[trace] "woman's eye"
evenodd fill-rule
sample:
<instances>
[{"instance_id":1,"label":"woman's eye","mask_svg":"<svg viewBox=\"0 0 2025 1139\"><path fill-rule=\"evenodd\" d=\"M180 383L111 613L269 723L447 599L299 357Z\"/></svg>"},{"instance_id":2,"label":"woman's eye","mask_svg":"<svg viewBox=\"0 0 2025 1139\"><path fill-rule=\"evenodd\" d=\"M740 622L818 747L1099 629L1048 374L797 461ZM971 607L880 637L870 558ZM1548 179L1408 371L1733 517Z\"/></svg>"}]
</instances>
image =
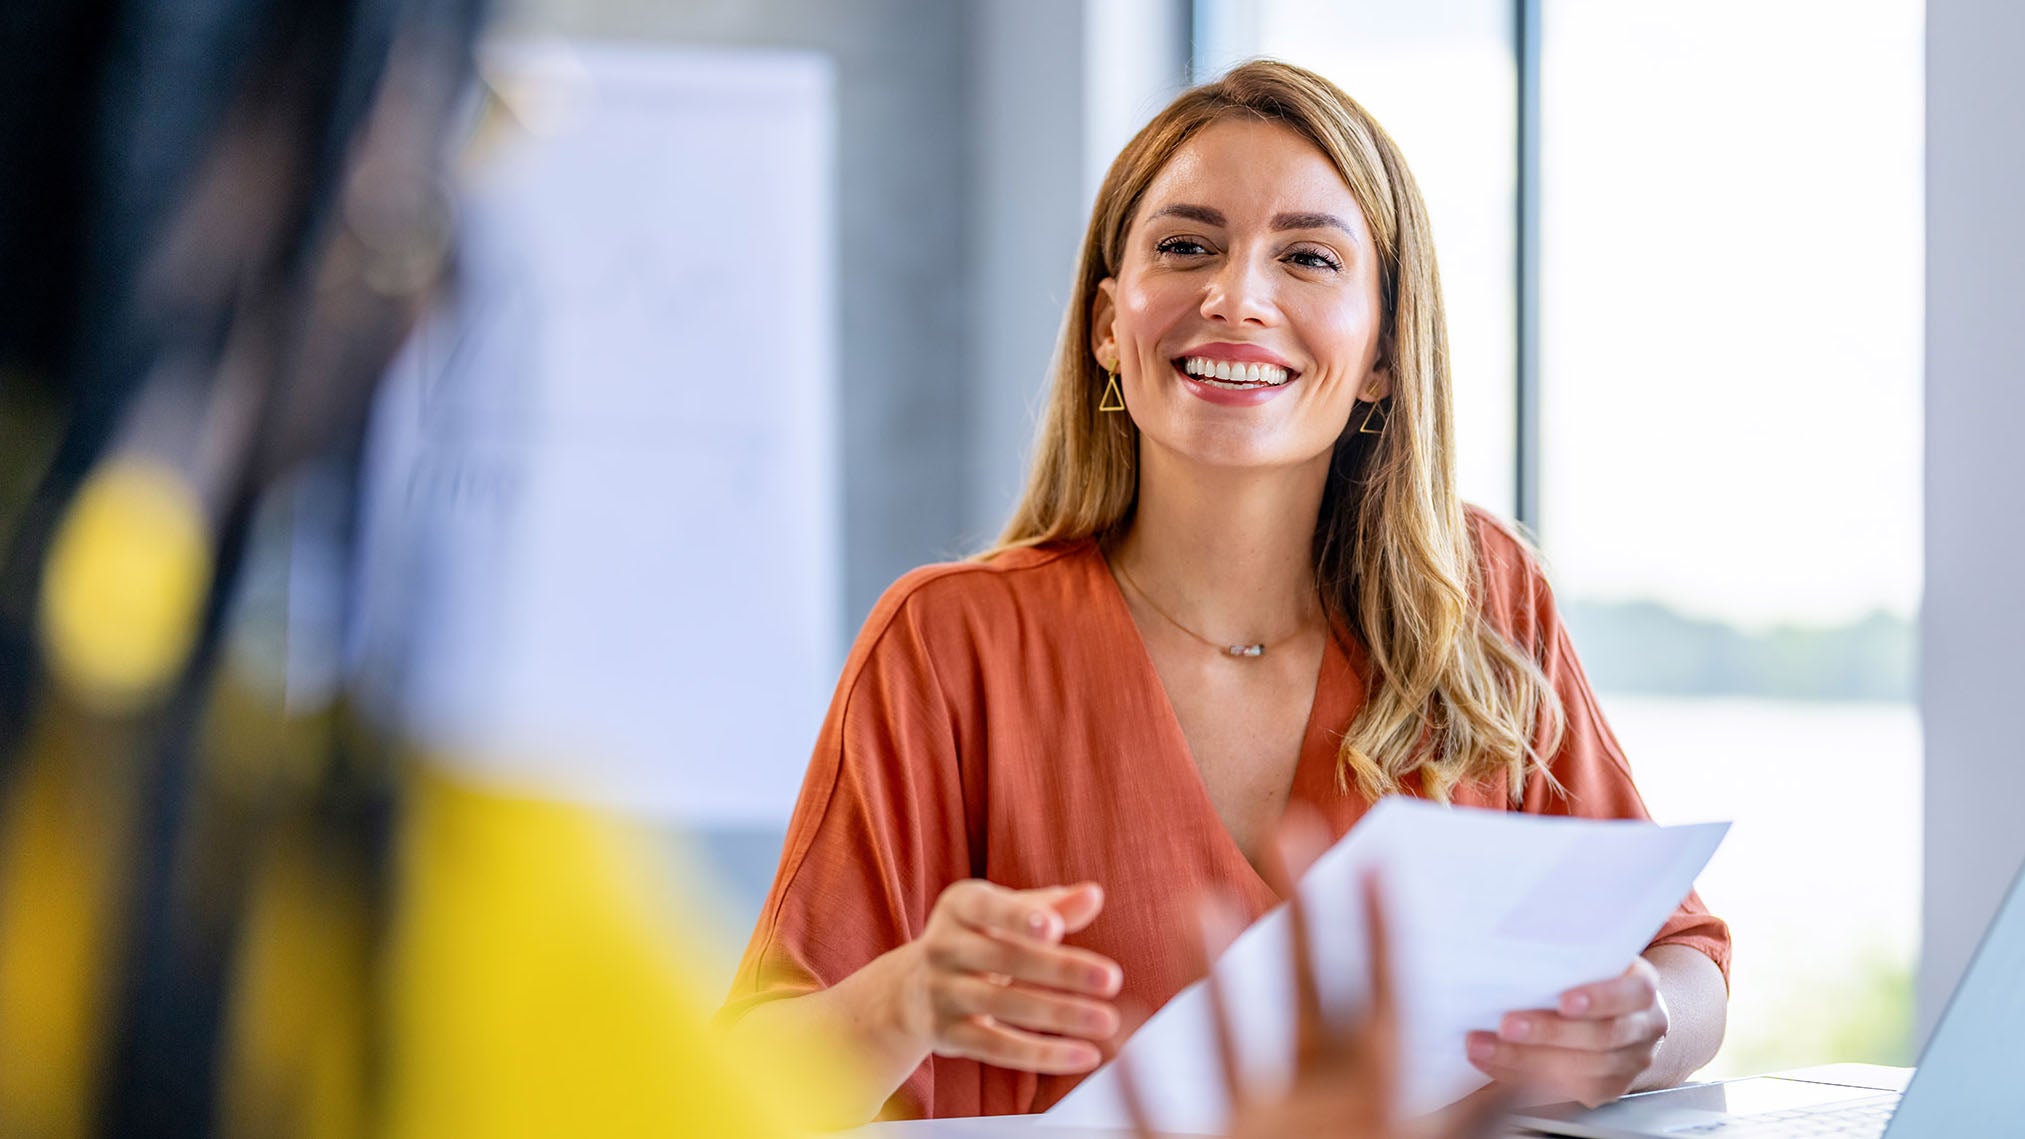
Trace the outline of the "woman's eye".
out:
<instances>
[{"instance_id":1,"label":"woman's eye","mask_svg":"<svg viewBox=\"0 0 2025 1139\"><path fill-rule=\"evenodd\" d=\"M1341 268L1340 263L1331 255L1323 251L1310 249L1298 249L1288 255L1288 259L1305 268L1336 270Z\"/></svg>"},{"instance_id":2,"label":"woman's eye","mask_svg":"<svg viewBox=\"0 0 2025 1139\"><path fill-rule=\"evenodd\" d=\"M1206 247L1196 240L1179 237L1172 237L1161 241L1156 248L1158 252L1164 255L1187 256L1201 255L1207 252Z\"/></svg>"}]
</instances>

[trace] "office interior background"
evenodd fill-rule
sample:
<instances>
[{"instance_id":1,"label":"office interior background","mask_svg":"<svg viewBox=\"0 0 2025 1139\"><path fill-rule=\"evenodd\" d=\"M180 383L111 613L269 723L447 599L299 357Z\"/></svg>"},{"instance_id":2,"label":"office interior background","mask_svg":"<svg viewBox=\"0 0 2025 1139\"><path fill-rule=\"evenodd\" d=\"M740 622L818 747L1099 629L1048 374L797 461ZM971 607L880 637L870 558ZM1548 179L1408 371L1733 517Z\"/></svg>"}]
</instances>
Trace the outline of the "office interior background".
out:
<instances>
[{"instance_id":1,"label":"office interior background","mask_svg":"<svg viewBox=\"0 0 2025 1139\"><path fill-rule=\"evenodd\" d=\"M473 149L471 283L455 312L423 334L382 399L371 462L384 516L430 519L388 574L426 565L438 604L400 705L422 731L501 779L617 807L668 831L673 858L698 871L732 954L756 915L830 687L856 628L887 583L916 564L962 556L988 543L1014 501L1087 207L1111 155L1180 86L1259 53L1319 69L1373 110L1404 146L1430 204L1449 308L1465 497L1534 528L1589 672L1659 821L1735 820L1701 889L1736 932L1731 1028L1715 1076L1840 1060L1909 1063L2025 847L2025 766L2006 720L2025 605L2005 593L2025 552L2013 491L2025 469L2002 424L2020 422L2019 270L1986 256L2022 227L1992 183L2018 179L2021 91L1991 91L1990 54L2025 31L2003 0L1722 0L1682 7L1581 0L676 0L520 0L496 27L486 80L512 138Z\"/></svg>"}]
</instances>

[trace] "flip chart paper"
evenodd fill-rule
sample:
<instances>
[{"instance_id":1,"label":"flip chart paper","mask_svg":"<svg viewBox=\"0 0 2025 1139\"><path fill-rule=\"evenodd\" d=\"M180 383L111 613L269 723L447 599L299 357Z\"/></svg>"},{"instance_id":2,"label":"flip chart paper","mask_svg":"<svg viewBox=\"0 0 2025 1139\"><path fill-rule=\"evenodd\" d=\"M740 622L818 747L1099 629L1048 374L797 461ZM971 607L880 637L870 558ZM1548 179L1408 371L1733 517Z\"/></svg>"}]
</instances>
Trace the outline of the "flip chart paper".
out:
<instances>
[{"instance_id":1,"label":"flip chart paper","mask_svg":"<svg viewBox=\"0 0 2025 1139\"><path fill-rule=\"evenodd\" d=\"M819 55L520 40L489 45L482 57L487 88L498 97L463 164L458 289L411 341L381 394L372 435L355 670L370 681L371 705L435 758L484 783L702 828L785 825L839 671L842 479L836 443L832 65Z\"/></svg>"}]
</instances>

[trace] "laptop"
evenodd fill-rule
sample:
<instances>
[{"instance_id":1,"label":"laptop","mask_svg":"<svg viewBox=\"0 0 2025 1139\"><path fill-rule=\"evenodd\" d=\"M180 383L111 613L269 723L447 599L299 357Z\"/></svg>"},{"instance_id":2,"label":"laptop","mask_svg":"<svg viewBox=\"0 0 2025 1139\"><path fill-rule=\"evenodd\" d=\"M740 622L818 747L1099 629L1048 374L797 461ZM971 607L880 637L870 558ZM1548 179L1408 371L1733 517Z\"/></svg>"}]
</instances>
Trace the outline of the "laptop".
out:
<instances>
[{"instance_id":1,"label":"laptop","mask_svg":"<svg viewBox=\"0 0 2025 1139\"><path fill-rule=\"evenodd\" d=\"M1841 1064L1793 1073L1695 1085L1628 1096L1592 1111L1572 1103L1523 1109L1514 1115L1514 1126L1543 1134L1591 1139L1781 1139L1802 1136L1836 1139L2012 1139L2025 1135L2025 1090L2015 1083L2025 1072L2025 868L2021 868L1936 1026L1908 1083L1906 1069Z\"/></svg>"}]
</instances>

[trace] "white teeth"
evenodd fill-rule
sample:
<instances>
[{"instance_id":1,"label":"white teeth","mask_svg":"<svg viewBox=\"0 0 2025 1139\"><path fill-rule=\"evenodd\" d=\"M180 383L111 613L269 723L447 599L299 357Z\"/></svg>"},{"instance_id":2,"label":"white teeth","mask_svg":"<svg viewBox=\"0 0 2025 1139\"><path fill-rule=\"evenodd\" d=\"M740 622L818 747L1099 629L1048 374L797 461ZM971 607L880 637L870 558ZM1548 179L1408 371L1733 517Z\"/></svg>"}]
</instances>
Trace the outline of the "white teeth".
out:
<instances>
[{"instance_id":1,"label":"white teeth","mask_svg":"<svg viewBox=\"0 0 2025 1139\"><path fill-rule=\"evenodd\" d=\"M1292 377L1288 370L1271 364L1253 363L1249 364L1195 357L1187 357L1182 360L1182 370L1188 375L1235 385L1262 385L1276 386L1288 382Z\"/></svg>"}]
</instances>

